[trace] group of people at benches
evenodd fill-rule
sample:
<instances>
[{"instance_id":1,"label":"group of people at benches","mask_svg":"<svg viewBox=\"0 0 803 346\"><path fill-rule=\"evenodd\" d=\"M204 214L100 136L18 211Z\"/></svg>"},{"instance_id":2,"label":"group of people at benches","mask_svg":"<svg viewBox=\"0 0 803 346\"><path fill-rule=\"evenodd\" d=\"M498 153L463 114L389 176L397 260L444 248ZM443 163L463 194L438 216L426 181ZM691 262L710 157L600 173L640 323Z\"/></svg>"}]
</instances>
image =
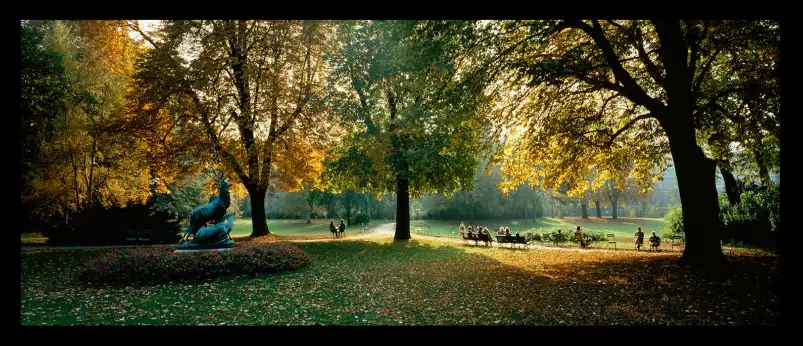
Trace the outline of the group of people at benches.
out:
<instances>
[{"instance_id":1,"label":"group of people at benches","mask_svg":"<svg viewBox=\"0 0 803 346\"><path fill-rule=\"evenodd\" d=\"M479 241L483 241L487 245L493 242L489 228L484 226L471 226L466 227L462 222L459 227L459 233L463 239L474 240L476 245ZM509 227L501 226L496 233L497 236L504 236L506 240L512 242L514 241L519 242L524 242L524 237L518 232L516 232L515 236L511 234Z\"/></svg>"},{"instance_id":2,"label":"group of people at benches","mask_svg":"<svg viewBox=\"0 0 803 346\"><path fill-rule=\"evenodd\" d=\"M644 237L644 233L642 232L641 227L638 227L634 235L634 239L636 250L639 252L643 244ZM652 235L649 239L650 243L650 250L658 250L662 239L656 235L656 234L653 230Z\"/></svg>"},{"instance_id":3,"label":"group of people at benches","mask_svg":"<svg viewBox=\"0 0 803 346\"><path fill-rule=\"evenodd\" d=\"M343 218L342 220L341 218L340 225L336 227L334 223L334 221L331 221L329 228L331 233L334 238L338 238L342 236L344 237L346 228Z\"/></svg>"}]
</instances>

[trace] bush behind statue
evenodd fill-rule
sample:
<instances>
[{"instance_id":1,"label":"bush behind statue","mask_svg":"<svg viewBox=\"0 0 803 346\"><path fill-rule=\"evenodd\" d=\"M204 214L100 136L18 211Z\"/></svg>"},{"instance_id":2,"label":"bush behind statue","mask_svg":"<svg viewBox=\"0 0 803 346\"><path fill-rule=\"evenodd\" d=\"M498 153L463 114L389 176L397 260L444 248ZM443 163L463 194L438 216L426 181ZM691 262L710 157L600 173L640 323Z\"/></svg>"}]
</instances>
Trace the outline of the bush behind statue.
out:
<instances>
[{"instance_id":1,"label":"bush behind statue","mask_svg":"<svg viewBox=\"0 0 803 346\"><path fill-rule=\"evenodd\" d=\"M181 229L179 221L164 211L154 211L151 207L153 202L149 201L145 204L134 204L123 207L116 206L108 207L97 206L84 209L79 212L70 214L68 219L62 216L53 219L48 227L42 230L43 236L48 237L48 244L61 245L106 245L125 244L128 231L133 230L140 231L149 229L152 233L150 243L173 243L179 241Z\"/></svg>"},{"instance_id":2,"label":"bush behind statue","mask_svg":"<svg viewBox=\"0 0 803 346\"><path fill-rule=\"evenodd\" d=\"M243 243L229 251L215 252L217 251L184 253L173 253L171 249L151 247L111 251L89 261L85 267L79 270L78 278L83 281L93 283L126 283L130 282L153 283L186 280L197 280L220 276L250 274L271 273L292 270L309 264L310 259L307 253L293 245L278 243L269 243L255 244Z\"/></svg>"}]
</instances>

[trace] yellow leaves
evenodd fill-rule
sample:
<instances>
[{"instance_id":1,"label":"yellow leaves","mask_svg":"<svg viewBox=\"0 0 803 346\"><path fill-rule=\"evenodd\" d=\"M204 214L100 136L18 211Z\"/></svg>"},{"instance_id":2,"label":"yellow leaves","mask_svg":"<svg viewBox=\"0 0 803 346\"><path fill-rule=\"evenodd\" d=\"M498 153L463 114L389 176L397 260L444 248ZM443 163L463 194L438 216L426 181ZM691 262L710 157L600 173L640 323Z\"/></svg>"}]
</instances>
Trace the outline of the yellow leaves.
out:
<instances>
[{"instance_id":1,"label":"yellow leaves","mask_svg":"<svg viewBox=\"0 0 803 346\"><path fill-rule=\"evenodd\" d=\"M301 135L297 135L291 132L289 136L281 143L275 146L285 150L274 150L274 157L272 161L275 165L273 180L277 182L277 187L282 190L291 192L298 191L304 188L304 183L309 183L313 184L319 181L322 172L324 168L323 165L324 154L321 148L316 148Z\"/></svg>"}]
</instances>

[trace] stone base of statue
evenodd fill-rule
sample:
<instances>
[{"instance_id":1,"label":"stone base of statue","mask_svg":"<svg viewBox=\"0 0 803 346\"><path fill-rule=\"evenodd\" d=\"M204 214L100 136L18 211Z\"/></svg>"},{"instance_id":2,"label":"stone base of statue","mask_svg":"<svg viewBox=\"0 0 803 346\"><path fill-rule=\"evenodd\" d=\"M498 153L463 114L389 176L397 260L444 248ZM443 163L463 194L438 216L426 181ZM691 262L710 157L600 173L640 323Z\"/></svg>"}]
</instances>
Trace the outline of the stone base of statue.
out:
<instances>
[{"instance_id":1,"label":"stone base of statue","mask_svg":"<svg viewBox=\"0 0 803 346\"><path fill-rule=\"evenodd\" d=\"M176 253L185 253L206 252L218 252L229 251L233 249L233 247L229 247L231 248L223 248L203 249L177 249L172 252Z\"/></svg>"},{"instance_id":2,"label":"stone base of statue","mask_svg":"<svg viewBox=\"0 0 803 346\"><path fill-rule=\"evenodd\" d=\"M198 241L194 239L186 241L183 240L179 242L178 247L179 250L206 250L225 249L229 249L234 247L234 242L231 238L221 241L212 243L208 242Z\"/></svg>"}]
</instances>

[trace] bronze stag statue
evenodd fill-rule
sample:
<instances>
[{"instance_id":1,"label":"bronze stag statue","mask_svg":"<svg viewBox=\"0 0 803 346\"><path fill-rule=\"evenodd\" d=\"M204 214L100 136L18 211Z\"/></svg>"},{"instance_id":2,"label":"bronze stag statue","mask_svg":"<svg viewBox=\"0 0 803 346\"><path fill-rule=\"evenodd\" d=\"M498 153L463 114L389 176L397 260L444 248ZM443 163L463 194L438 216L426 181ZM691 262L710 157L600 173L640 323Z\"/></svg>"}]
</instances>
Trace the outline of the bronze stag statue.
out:
<instances>
[{"instance_id":1,"label":"bronze stag statue","mask_svg":"<svg viewBox=\"0 0 803 346\"><path fill-rule=\"evenodd\" d=\"M230 194L228 189L233 184L225 181L225 175L211 170L212 176L218 182L219 194L212 199L208 204L199 206L193 209L190 215L190 225L183 235L179 243L179 249L202 249L229 248L235 245L229 234L231 230L233 221L233 214L226 215L226 211L230 204ZM222 220L228 215L228 222L223 224ZM211 222L211 226L206 224Z\"/></svg>"}]
</instances>

